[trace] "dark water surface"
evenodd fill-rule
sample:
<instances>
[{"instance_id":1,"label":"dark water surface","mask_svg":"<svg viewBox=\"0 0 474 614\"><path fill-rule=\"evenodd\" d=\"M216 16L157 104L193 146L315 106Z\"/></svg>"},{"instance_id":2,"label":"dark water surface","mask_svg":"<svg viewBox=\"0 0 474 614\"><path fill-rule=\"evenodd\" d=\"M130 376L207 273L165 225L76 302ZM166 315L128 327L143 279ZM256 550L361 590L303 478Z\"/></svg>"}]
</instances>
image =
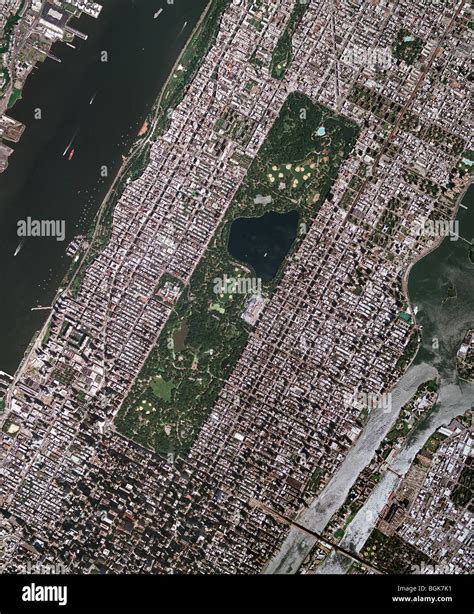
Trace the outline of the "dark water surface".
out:
<instances>
[{"instance_id":1,"label":"dark water surface","mask_svg":"<svg viewBox=\"0 0 474 614\"><path fill-rule=\"evenodd\" d=\"M263 282L271 281L277 273L279 268L289 251L296 237L299 215L297 211L282 214L274 212L269 212L258 218L239 218L232 223L229 239L228 250L233 257L253 267L257 277L261 278Z\"/></svg>"},{"instance_id":2,"label":"dark water surface","mask_svg":"<svg viewBox=\"0 0 474 614\"><path fill-rule=\"evenodd\" d=\"M85 16L71 22L72 26L88 35L88 41L74 40L75 50L63 44L54 46L53 53L63 60L60 64L48 59L28 78L22 100L8 113L28 126L19 144L15 144L7 172L0 174L0 369L13 373L34 333L44 322L48 312L31 312L31 307L50 304L70 263L65 254L66 245L75 235L85 233L121 164L121 156L127 153L155 101L181 50L207 4L207 0L175 0L171 6L164 0L100 0L104 7L98 20ZM17 235L17 221L28 218L65 221L66 241L62 243L52 238L28 238L16 258L14 253L20 241ZM74 136L75 157L69 162L62 154ZM101 177L102 165L108 166L108 178ZM109 61L101 62L101 51L107 51ZM41 109L42 120L35 119L35 109ZM156 20L152 17L161 6L163 12Z\"/></svg>"},{"instance_id":3,"label":"dark water surface","mask_svg":"<svg viewBox=\"0 0 474 614\"><path fill-rule=\"evenodd\" d=\"M460 208L458 213L459 233L465 240L460 239L455 242L446 237L440 246L413 266L409 279L409 292L412 305L418 307L417 320L423 327L422 334L422 344L415 361L431 363L446 377L455 372L456 360L456 353L467 330L474 326L474 265L469 258L469 242L474 239L474 186L471 186L463 199L463 205L468 208ZM449 298L449 291L454 288L455 296Z\"/></svg>"}]
</instances>

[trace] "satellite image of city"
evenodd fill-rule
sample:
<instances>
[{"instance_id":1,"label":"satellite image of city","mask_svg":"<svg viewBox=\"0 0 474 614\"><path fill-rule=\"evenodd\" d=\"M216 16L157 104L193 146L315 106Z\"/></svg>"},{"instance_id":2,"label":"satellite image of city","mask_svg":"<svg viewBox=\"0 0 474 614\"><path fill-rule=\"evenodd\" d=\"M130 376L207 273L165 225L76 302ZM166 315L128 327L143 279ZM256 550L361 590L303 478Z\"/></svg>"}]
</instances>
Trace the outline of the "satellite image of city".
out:
<instances>
[{"instance_id":1,"label":"satellite image of city","mask_svg":"<svg viewBox=\"0 0 474 614\"><path fill-rule=\"evenodd\" d=\"M328 592L333 606L394 611L473 611L474 533L473 464L474 354L474 147L471 106L473 13L466 0L0 0L0 612L126 606L133 612L154 599L161 605L218 608L228 602L262 609L311 604Z\"/></svg>"}]
</instances>

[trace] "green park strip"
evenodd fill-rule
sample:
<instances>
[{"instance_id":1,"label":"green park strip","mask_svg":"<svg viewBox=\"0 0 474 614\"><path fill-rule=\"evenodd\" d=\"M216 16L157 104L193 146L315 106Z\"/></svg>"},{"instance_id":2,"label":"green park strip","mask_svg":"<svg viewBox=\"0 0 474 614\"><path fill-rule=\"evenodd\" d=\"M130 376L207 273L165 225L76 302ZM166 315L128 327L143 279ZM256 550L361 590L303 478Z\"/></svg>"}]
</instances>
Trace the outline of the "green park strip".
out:
<instances>
[{"instance_id":1,"label":"green park strip","mask_svg":"<svg viewBox=\"0 0 474 614\"><path fill-rule=\"evenodd\" d=\"M155 127L152 138L143 142L143 136L137 142L133 151L126 162L109 196L99 211L88 233L87 240L89 247L84 257L73 263L65 276L62 286L70 285L70 289L73 296L77 296L87 269L107 245L111 238L113 214L116 205L125 190L128 180L133 181L140 177L148 165L152 141L159 137L167 128L170 120L169 116L171 111L179 104L184 96L186 89L192 81L203 59L212 45L219 30L220 19L230 0L211 0L204 19L201 20L184 48L178 64L179 79L175 73L171 75L153 112Z\"/></svg>"},{"instance_id":2,"label":"green park strip","mask_svg":"<svg viewBox=\"0 0 474 614\"><path fill-rule=\"evenodd\" d=\"M7 105L7 109L9 109L13 107L19 99L21 99L22 95L22 91L21 89L13 88L13 90L11 94Z\"/></svg>"},{"instance_id":3,"label":"green park strip","mask_svg":"<svg viewBox=\"0 0 474 614\"><path fill-rule=\"evenodd\" d=\"M279 79L283 78L292 60L292 38L310 2L302 1L297 1L294 6L293 10L286 28L278 41L273 53L271 67L272 77Z\"/></svg>"},{"instance_id":4,"label":"green park strip","mask_svg":"<svg viewBox=\"0 0 474 614\"><path fill-rule=\"evenodd\" d=\"M154 111L156 118L156 124L154 134L154 140L165 131L170 121L169 112L177 107L185 95L186 89L194 78L204 58L214 43L219 31L221 18L230 0L211 0L207 10L192 35L188 43L185 47L173 72L170 76Z\"/></svg>"},{"instance_id":5,"label":"green park strip","mask_svg":"<svg viewBox=\"0 0 474 614\"><path fill-rule=\"evenodd\" d=\"M227 249L230 228L237 218L260 216L270 211L281 213L297 210L302 223L307 224L314 218L320 205L327 195L342 162L352 149L359 129L353 124L318 105L302 94L294 93L289 96L259 153L252 163L240 188L208 249L178 301L161 335L115 421L118 431L137 442L164 455L186 456L229 375L246 345L252 327L242 318L250 299L249 294L216 291L216 279L231 278L236 279L255 278L255 272L248 266L231 258ZM276 277L263 286L263 294L267 299L274 290L285 266L284 261ZM162 382L166 382L170 393L169 401L164 398ZM296 249L303 235L299 235L291 250Z\"/></svg>"}]
</instances>

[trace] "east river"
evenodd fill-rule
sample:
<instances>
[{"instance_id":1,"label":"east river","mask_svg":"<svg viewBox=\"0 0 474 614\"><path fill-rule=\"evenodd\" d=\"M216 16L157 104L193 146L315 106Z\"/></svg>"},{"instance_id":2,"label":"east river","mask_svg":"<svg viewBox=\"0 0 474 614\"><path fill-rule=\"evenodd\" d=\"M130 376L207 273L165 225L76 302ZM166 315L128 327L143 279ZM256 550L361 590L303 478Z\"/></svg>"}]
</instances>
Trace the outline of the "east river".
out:
<instances>
[{"instance_id":1,"label":"east river","mask_svg":"<svg viewBox=\"0 0 474 614\"><path fill-rule=\"evenodd\" d=\"M50 304L70 263L65 251L69 241L78 234L85 234L122 161L122 156L127 154L188 38L206 7L208 0L176 0L170 5L164 0L100 0L104 10L97 20L85 15L69 24L89 36L86 41L76 38L73 49L62 43L54 46L52 51L63 63L48 59L30 74L21 99L8 114L27 125L20 143L13 145L15 152L10 158L8 171L0 175L0 369L11 373L15 371L35 331L40 328L47 316L47 311L31 311L32 307ZM14 254L20 242L17 232L18 221L28 217L39 220L59 220L65 222L66 240L61 242L51 238L27 238L16 257ZM70 162L63 154L70 142L76 153ZM108 175L102 178L101 172L105 165ZM154 18L160 8L165 10Z\"/></svg>"},{"instance_id":2,"label":"east river","mask_svg":"<svg viewBox=\"0 0 474 614\"><path fill-rule=\"evenodd\" d=\"M474 190L472 186L465 196L457 217L461 239L453 242L447 237L439 247L415 264L409 276L409 292L412 305L417 307L417 321L422 327L422 345L414 363L399 381L392 392L392 411L388 413L379 412L371 414L363 432L336 473L321 493L298 518L299 524L317 533L322 532L332 516L343 503L360 472L368 463L395 421L402 406L413 396L419 385L439 375L440 379L439 400L428 418L419 423L389 467L400 476L405 475L418 452L430 436L441 426L474 406L474 386L457 379L454 357L467 329L474 326L474 265L469 258L469 244L474 237L474 213L473 200ZM390 471L386 471L367 501L348 526L340 546L358 554L365 543L390 495L402 479ZM268 565L267 573L287 574L296 573L317 541L308 534L293 526L276 556ZM333 552L319 568L318 573L345 573L352 563L347 557ZM448 298L448 289L451 285L455 290L455 296Z\"/></svg>"}]
</instances>

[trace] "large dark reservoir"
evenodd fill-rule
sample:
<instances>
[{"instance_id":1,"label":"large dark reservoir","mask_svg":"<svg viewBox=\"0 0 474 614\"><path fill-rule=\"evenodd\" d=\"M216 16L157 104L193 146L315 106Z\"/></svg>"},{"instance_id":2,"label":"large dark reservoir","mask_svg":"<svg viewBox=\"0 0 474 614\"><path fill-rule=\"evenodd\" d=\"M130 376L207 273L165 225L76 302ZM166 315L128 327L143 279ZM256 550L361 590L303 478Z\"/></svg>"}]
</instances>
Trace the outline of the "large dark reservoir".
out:
<instances>
[{"instance_id":1,"label":"large dark reservoir","mask_svg":"<svg viewBox=\"0 0 474 614\"><path fill-rule=\"evenodd\" d=\"M297 210L282 214L274 212L269 212L258 218L239 218L232 223L229 239L228 250L231 256L252 266L257 276L264 282L269 282L274 278L293 243L296 237L299 215Z\"/></svg>"},{"instance_id":2,"label":"large dark reservoir","mask_svg":"<svg viewBox=\"0 0 474 614\"><path fill-rule=\"evenodd\" d=\"M416 358L417 362L425 361L434 365L445 378L454 372L456 364L456 354L467 330L474 326L474 263L471 259L472 255L470 244L474 245L474 186L471 186L463 199L463 205L458 212L459 232L460 238L454 241L447 237L437 248L414 265L409 278L409 292L412 305L418 308L417 320L422 326L422 344Z\"/></svg>"},{"instance_id":3,"label":"large dark reservoir","mask_svg":"<svg viewBox=\"0 0 474 614\"><path fill-rule=\"evenodd\" d=\"M175 0L172 5L163 0L100 0L104 8L98 20L85 16L70 23L89 37L86 41L76 38L73 49L63 44L55 45L53 52L63 63L47 60L35 70L28 80L21 100L8 114L27 125L20 143L16 144L6 172L0 175L0 369L12 373L16 368L35 331L42 326L48 311L31 311L32 307L50 304L70 263L64 252L68 243L76 234L85 234L122 161L122 155L127 154L190 34L207 4L207 0ZM14 257L18 245L17 222L28 217L40 220L65 220L66 240L62 243L52 238L29 238ZM74 156L70 162L63 153L73 138ZM102 166L107 166L109 176L101 177ZM154 15L160 8L164 9L156 20ZM35 113L39 108L41 119L35 119Z\"/></svg>"}]
</instances>

